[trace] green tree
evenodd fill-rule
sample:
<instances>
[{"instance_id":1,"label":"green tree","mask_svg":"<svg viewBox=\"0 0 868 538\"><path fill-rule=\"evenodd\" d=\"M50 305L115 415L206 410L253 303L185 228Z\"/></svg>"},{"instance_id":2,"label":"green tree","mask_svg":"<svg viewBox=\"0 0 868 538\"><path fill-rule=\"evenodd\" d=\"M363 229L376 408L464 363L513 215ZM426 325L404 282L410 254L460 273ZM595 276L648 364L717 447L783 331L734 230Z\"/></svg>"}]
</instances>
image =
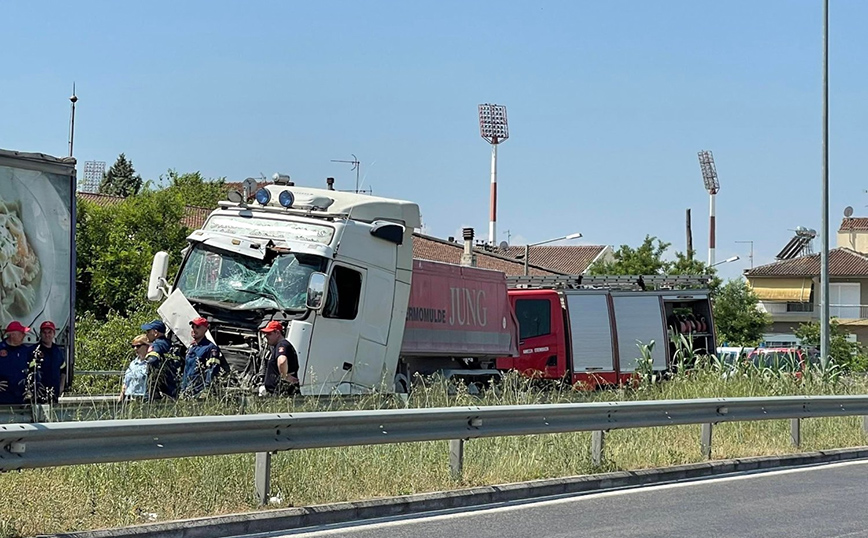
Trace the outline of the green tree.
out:
<instances>
[{"instance_id":1,"label":"green tree","mask_svg":"<svg viewBox=\"0 0 868 538\"><path fill-rule=\"evenodd\" d=\"M864 350L860 343L849 341L845 332L840 326L837 319L833 318L830 322L830 357L837 364L851 370L865 370L866 360L864 356ZM820 348L820 325L818 320L801 324L793 330L795 335L802 343L803 347Z\"/></svg>"},{"instance_id":2,"label":"green tree","mask_svg":"<svg viewBox=\"0 0 868 538\"><path fill-rule=\"evenodd\" d=\"M189 230L180 223L185 208L177 196L168 191L145 191L129 197L119 204L105 208L80 200L76 234L78 251L77 282L76 290L78 311L82 313L89 312L102 320L111 310L125 316L130 311L138 310L146 300L146 285L153 256L159 250L170 252L171 270L176 269L179 259L178 253L184 246Z\"/></svg>"},{"instance_id":3,"label":"green tree","mask_svg":"<svg viewBox=\"0 0 868 538\"><path fill-rule=\"evenodd\" d=\"M174 170L169 169L165 178L161 176L161 179L168 179L169 183L165 190L178 196L184 205L202 207L211 209L216 208L219 201L227 199L227 187L225 178L207 179L198 172L179 174Z\"/></svg>"},{"instance_id":4,"label":"green tree","mask_svg":"<svg viewBox=\"0 0 868 538\"><path fill-rule=\"evenodd\" d=\"M99 188L99 193L117 196L125 197L137 194L141 190L143 182L141 176L137 174L133 166L132 161L127 159L124 153L121 153L116 161L109 169L103 178Z\"/></svg>"},{"instance_id":5,"label":"green tree","mask_svg":"<svg viewBox=\"0 0 868 538\"><path fill-rule=\"evenodd\" d=\"M710 277L708 288L712 297L716 296L723 281L717 275L716 269L709 266L704 262L695 258L693 252L684 253L680 252L675 252L676 260L670 263L667 269L667 274L676 275L709 275Z\"/></svg>"},{"instance_id":6,"label":"green tree","mask_svg":"<svg viewBox=\"0 0 868 538\"><path fill-rule=\"evenodd\" d=\"M621 245L619 249L614 252L614 260L609 262L595 263L588 272L593 275L648 275L665 274L669 264L662 257L670 245L653 236L647 235L642 244L635 249L627 245Z\"/></svg>"},{"instance_id":7,"label":"green tree","mask_svg":"<svg viewBox=\"0 0 868 538\"><path fill-rule=\"evenodd\" d=\"M735 346L751 346L759 344L762 340L763 334L771 324L770 315L757 309L759 300L757 296L743 279L729 280L718 292L713 304L714 318L720 342Z\"/></svg>"}]
</instances>

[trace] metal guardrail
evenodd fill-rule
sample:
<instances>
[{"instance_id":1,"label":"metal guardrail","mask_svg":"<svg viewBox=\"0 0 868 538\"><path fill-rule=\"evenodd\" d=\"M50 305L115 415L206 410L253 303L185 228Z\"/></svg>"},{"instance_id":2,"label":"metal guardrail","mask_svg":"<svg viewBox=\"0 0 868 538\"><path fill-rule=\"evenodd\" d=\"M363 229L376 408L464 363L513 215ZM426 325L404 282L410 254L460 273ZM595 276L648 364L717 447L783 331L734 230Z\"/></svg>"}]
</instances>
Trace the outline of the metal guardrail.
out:
<instances>
[{"instance_id":1,"label":"metal guardrail","mask_svg":"<svg viewBox=\"0 0 868 538\"><path fill-rule=\"evenodd\" d=\"M804 396L795 397L713 399L508 406L321 412L128 420L113 420L67 423L23 423L0 425L0 471L68 465L245 453L257 453L256 480L257 495L263 503L268 500L270 453L287 450L425 441L450 440L450 460L454 474L460 474L463 463L463 441L476 438L592 431L592 459L597 464L602 462L605 430L695 424L702 424L701 446L704 457L711 457L711 424L725 422L791 419L794 445L799 446L799 420L803 418L868 415L868 396Z\"/></svg>"}]
</instances>

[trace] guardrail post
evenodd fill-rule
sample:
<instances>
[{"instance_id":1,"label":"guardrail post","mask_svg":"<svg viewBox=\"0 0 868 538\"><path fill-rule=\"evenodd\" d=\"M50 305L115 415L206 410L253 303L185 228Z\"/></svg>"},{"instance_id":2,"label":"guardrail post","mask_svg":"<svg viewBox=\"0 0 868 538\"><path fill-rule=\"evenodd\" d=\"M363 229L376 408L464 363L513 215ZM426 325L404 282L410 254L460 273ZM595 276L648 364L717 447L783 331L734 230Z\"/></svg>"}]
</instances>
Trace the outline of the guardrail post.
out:
<instances>
[{"instance_id":1,"label":"guardrail post","mask_svg":"<svg viewBox=\"0 0 868 538\"><path fill-rule=\"evenodd\" d=\"M801 443L800 426L800 418L794 418L790 420L790 433L792 445L796 447L800 447Z\"/></svg>"},{"instance_id":2,"label":"guardrail post","mask_svg":"<svg viewBox=\"0 0 868 538\"><path fill-rule=\"evenodd\" d=\"M868 433L868 415L864 416L863 417L863 430L867 435Z\"/></svg>"},{"instance_id":3,"label":"guardrail post","mask_svg":"<svg viewBox=\"0 0 868 538\"><path fill-rule=\"evenodd\" d=\"M255 456L255 476L254 476L256 496L260 506L264 506L268 504L270 497L270 484L271 456L271 452L257 452Z\"/></svg>"},{"instance_id":4,"label":"guardrail post","mask_svg":"<svg viewBox=\"0 0 868 538\"><path fill-rule=\"evenodd\" d=\"M32 404L32 414L33 422L39 423L46 422L51 422L51 408L50 404Z\"/></svg>"},{"instance_id":5,"label":"guardrail post","mask_svg":"<svg viewBox=\"0 0 868 538\"><path fill-rule=\"evenodd\" d=\"M712 433L713 423L704 423L701 428L701 454L704 459L711 459L712 451Z\"/></svg>"},{"instance_id":6,"label":"guardrail post","mask_svg":"<svg viewBox=\"0 0 868 538\"><path fill-rule=\"evenodd\" d=\"M605 432L601 430L592 432L591 447L591 458L593 466L598 467L602 465L604 458Z\"/></svg>"},{"instance_id":7,"label":"guardrail post","mask_svg":"<svg viewBox=\"0 0 868 538\"><path fill-rule=\"evenodd\" d=\"M449 455L451 475L454 480L461 480L463 472L464 448L464 439L449 440Z\"/></svg>"}]
</instances>

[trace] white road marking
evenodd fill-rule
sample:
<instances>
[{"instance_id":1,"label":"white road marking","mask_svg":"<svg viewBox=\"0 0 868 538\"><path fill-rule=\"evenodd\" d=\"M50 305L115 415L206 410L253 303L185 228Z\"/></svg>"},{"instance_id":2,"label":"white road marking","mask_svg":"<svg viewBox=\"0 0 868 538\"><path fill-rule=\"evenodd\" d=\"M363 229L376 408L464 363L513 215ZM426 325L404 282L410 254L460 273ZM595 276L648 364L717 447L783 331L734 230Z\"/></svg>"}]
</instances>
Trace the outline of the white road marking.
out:
<instances>
[{"instance_id":1,"label":"white road marking","mask_svg":"<svg viewBox=\"0 0 868 538\"><path fill-rule=\"evenodd\" d=\"M388 528L422 522L429 522L470 517L482 514L490 514L508 512L532 508L579 502L583 500L627 495L637 493L695 486L719 482L726 482L789 474L801 473L840 467L868 464L867 460L857 460L844 462L813 465L808 467L770 471L758 470L741 475L692 479L688 481L646 486L639 486L595 493L575 493L563 498L524 502L518 504L488 508L468 507L468 511L436 515L410 514L398 516L402 519L370 523L358 522L360 523L348 522L335 525L344 525L338 528L331 528L320 530L277 533L267 533L271 538L294 537L317 537Z\"/></svg>"}]
</instances>

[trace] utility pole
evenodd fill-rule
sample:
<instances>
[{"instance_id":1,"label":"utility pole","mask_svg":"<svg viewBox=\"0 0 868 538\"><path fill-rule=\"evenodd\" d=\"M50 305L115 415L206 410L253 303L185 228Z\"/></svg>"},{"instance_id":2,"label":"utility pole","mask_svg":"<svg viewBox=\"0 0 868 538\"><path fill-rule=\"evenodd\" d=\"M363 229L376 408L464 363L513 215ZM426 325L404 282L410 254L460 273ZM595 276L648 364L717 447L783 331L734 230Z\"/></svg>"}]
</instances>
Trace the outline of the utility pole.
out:
<instances>
[{"instance_id":1,"label":"utility pole","mask_svg":"<svg viewBox=\"0 0 868 538\"><path fill-rule=\"evenodd\" d=\"M691 209L688 208L686 211L686 246L688 259L691 260L693 259L693 244L691 224Z\"/></svg>"},{"instance_id":2,"label":"utility pole","mask_svg":"<svg viewBox=\"0 0 868 538\"><path fill-rule=\"evenodd\" d=\"M823 94L822 117L822 214L821 243L822 241L820 280L821 280L820 355L821 364L823 369L827 367L829 358L830 344L829 262L829 155L828 151L829 133L828 103L829 99L828 90L829 11L829 0L824 0L823 5Z\"/></svg>"}]
</instances>

